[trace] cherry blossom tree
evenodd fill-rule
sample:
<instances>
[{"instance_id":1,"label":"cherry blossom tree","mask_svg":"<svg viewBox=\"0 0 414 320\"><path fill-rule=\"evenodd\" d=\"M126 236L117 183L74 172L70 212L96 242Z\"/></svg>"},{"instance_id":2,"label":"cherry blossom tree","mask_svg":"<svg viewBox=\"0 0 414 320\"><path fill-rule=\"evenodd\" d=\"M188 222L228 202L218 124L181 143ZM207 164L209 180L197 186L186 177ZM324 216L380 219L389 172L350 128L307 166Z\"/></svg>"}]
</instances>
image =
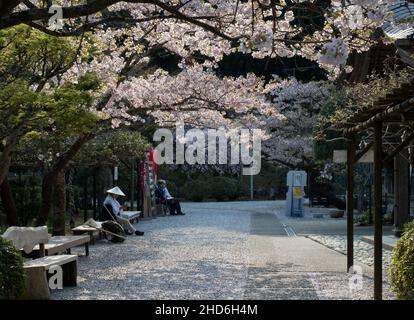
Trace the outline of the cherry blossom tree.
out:
<instances>
[{"instance_id":1,"label":"cherry blossom tree","mask_svg":"<svg viewBox=\"0 0 414 320\"><path fill-rule=\"evenodd\" d=\"M277 81L277 86L271 93L273 103L276 110L284 117L280 120L271 122L268 127L271 134L270 138L266 140L263 146L263 152L267 159L287 166L292 168L303 167L311 162L313 154L313 139L315 123L318 119L320 109L323 102L336 87L331 83L323 81L302 83L293 78L291 79L281 80Z\"/></svg>"},{"instance_id":2,"label":"cherry blossom tree","mask_svg":"<svg viewBox=\"0 0 414 320\"><path fill-rule=\"evenodd\" d=\"M247 1L231 0L186 0L130 0L126 1L112 0L81 0L68 2L64 0L47 1L35 0L14 0L0 3L0 29L24 23L53 35L67 36L79 35L89 30L105 27L127 30L139 37L147 33L147 39L165 42L165 46L184 57L197 51L218 61L225 54L236 51L247 52L256 57L266 57L270 56L289 57L300 55L319 62L336 74L340 68L331 66L344 65L351 50L364 51L377 41L373 34L384 22L397 23L389 8L397 0L251 0ZM58 30L50 30L49 25L57 13L61 13L62 27Z\"/></svg>"},{"instance_id":3,"label":"cherry blossom tree","mask_svg":"<svg viewBox=\"0 0 414 320\"><path fill-rule=\"evenodd\" d=\"M148 63L148 56L154 46L146 47L140 44L140 39L131 39L119 31L100 31L86 39L78 49L77 61L71 66L44 78L41 87L37 81L27 87L46 96L63 88L88 88L88 79L99 82L99 86L93 84L85 97L94 103L81 103L73 106L72 111L84 112L88 120L86 126L80 126L81 118L67 117L68 113L63 109L71 104L57 106L64 116L58 126L55 118L50 124L46 118L44 127L31 127L32 121L24 122L27 129L20 138L28 134L36 134L36 130L48 129L63 140L69 135L71 143L52 161L44 175L42 189L42 204L39 223L46 221L52 203L53 187L84 144L88 142L98 132L136 123L166 125L171 124L172 119L179 119L205 126L241 124L255 126L253 119L258 125L270 116L278 117L277 113L265 99L265 95L270 89L269 85L265 86L262 80L252 75L238 79L228 78L220 79L200 65L187 66L183 63L181 72L175 77L161 70L153 72L145 71L145 67ZM118 46L119 37L131 42L131 47ZM24 110L31 110L31 103ZM62 95L62 99L70 96Z\"/></svg>"},{"instance_id":4,"label":"cherry blossom tree","mask_svg":"<svg viewBox=\"0 0 414 320\"><path fill-rule=\"evenodd\" d=\"M75 86L91 74L102 84L90 93L93 103L81 104L81 109L95 118L94 126L73 136L73 143L56 159L44 181L42 215L44 221L49 211L51 195L56 178L76 155L84 144L92 138L97 131L132 125L136 128L154 125L170 126L178 120L197 126L234 128L241 127L271 129L264 132L269 135L268 150L278 150L278 162L297 163L310 156L309 133L313 110L302 108L310 101L312 107L316 107L318 98L326 94L320 83L301 84L294 80L277 79L268 83L253 75L237 78L218 78L214 71L219 61L226 55L236 52L243 52L257 58L301 56L316 61L334 77L341 72L351 70L346 65L350 51L366 51L380 39L374 33L386 20L393 21L388 6L396 1L388 0L346 0L342 1L302 0L252 0L248 1L200 0L145 0L133 1L99 0L59 1L0 1L0 31L23 23L52 37L66 37L76 48L76 56L70 63L43 78L26 85L26 89L46 94L65 86ZM175 74L150 66L151 51L161 47L180 56L183 60ZM51 4L61 6L62 28L49 28L57 11L50 10ZM1 42L0 53L8 48L8 42ZM8 154L5 164L6 171L11 150L6 150ZM303 133L301 138L293 136L295 132ZM275 97L273 102L268 100L269 94Z\"/></svg>"}]
</instances>

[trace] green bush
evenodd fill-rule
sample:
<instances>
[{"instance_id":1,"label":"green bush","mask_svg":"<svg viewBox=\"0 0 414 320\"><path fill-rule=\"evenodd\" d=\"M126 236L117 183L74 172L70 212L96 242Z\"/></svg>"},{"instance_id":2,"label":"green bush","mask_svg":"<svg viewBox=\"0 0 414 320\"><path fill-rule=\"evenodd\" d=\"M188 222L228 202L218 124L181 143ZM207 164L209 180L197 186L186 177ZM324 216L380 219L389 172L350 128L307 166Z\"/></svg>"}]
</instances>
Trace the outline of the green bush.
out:
<instances>
[{"instance_id":1,"label":"green bush","mask_svg":"<svg viewBox=\"0 0 414 320\"><path fill-rule=\"evenodd\" d=\"M391 264L389 274L393 291L396 293L399 299L414 299L414 223L407 224L401 238L397 242L396 246L393 251L393 255L391 260Z\"/></svg>"},{"instance_id":2,"label":"green bush","mask_svg":"<svg viewBox=\"0 0 414 320\"><path fill-rule=\"evenodd\" d=\"M358 226L366 226L370 225L369 213L370 212L366 211L361 214L357 215L354 216L354 224ZM373 213L372 214L373 216Z\"/></svg>"},{"instance_id":3,"label":"green bush","mask_svg":"<svg viewBox=\"0 0 414 320\"><path fill-rule=\"evenodd\" d=\"M24 292L25 286L25 276L23 266L23 259L19 251L15 247L11 241L8 241L0 237L0 299L17 299L21 297Z\"/></svg>"},{"instance_id":4,"label":"green bush","mask_svg":"<svg viewBox=\"0 0 414 320\"><path fill-rule=\"evenodd\" d=\"M209 184L208 183L207 184L205 179L203 179L199 178L199 179L187 182L182 189L183 189L183 194L185 198L191 201L201 202L209 196L210 192Z\"/></svg>"},{"instance_id":5,"label":"green bush","mask_svg":"<svg viewBox=\"0 0 414 320\"><path fill-rule=\"evenodd\" d=\"M207 180L210 188L210 196L218 201L222 201L228 199L233 199L237 198L239 188L237 180L232 178L226 177L213 177Z\"/></svg>"}]
</instances>

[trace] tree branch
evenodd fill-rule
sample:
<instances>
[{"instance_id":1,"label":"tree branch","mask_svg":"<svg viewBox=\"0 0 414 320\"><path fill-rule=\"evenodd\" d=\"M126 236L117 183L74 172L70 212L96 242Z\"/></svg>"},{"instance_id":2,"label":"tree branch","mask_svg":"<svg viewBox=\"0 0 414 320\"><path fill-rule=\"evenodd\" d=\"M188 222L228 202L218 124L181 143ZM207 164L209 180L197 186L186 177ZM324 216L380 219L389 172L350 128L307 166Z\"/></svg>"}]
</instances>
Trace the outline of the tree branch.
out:
<instances>
[{"instance_id":1,"label":"tree branch","mask_svg":"<svg viewBox=\"0 0 414 320\"><path fill-rule=\"evenodd\" d=\"M46 32L46 29L38 24L33 24L37 21L47 20L54 14L49 12L49 8L31 8L22 11L9 13L12 11L10 10L6 10L6 5L0 6L0 29L4 29L10 27L15 26L22 23L31 25L31 26L43 31ZM217 28L207 23L200 21L202 17L191 17L179 11L176 7L167 4L159 0L127 0L123 2L131 3L152 4L162 9L171 14L168 18L175 18L182 21L185 21L200 27L226 40L231 41L239 40L226 34ZM101 11L114 4L121 2L120 0L90 0L87 4L62 7L63 19L77 18L84 17ZM80 31L74 31L74 35L87 29L93 27L95 23L90 23L85 26L80 28ZM55 35L59 35L61 34L48 31L47 33ZM12 1L12 3L18 2L13 8L23 1ZM100 21L95 24L100 25L104 21ZM68 33L63 33L61 35L65 35ZM147 21L145 18L142 22Z\"/></svg>"}]
</instances>

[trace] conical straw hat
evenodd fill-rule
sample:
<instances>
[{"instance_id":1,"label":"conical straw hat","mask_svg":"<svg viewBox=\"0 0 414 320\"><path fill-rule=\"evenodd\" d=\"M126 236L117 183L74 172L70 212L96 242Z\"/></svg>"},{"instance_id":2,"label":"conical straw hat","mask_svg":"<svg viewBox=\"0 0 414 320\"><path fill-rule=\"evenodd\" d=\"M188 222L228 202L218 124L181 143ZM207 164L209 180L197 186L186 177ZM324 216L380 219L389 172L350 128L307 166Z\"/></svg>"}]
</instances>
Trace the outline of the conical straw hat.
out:
<instances>
[{"instance_id":1,"label":"conical straw hat","mask_svg":"<svg viewBox=\"0 0 414 320\"><path fill-rule=\"evenodd\" d=\"M125 196L125 195L117 185L116 187L115 187L111 189L107 190L107 193L113 194L121 196Z\"/></svg>"}]
</instances>

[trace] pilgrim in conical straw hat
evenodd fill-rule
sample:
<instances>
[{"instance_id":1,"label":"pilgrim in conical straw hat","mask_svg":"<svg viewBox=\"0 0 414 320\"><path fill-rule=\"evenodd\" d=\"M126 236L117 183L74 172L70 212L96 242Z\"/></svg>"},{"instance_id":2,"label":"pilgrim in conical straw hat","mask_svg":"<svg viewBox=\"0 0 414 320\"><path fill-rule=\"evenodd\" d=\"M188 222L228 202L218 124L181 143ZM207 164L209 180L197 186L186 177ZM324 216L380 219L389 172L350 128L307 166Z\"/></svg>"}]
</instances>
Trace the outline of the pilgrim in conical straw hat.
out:
<instances>
[{"instance_id":1,"label":"pilgrim in conical straw hat","mask_svg":"<svg viewBox=\"0 0 414 320\"><path fill-rule=\"evenodd\" d=\"M125 195L122 191L117 185L116 187L115 187L106 191L108 192L106 193L113 194L121 196L125 196Z\"/></svg>"}]
</instances>

